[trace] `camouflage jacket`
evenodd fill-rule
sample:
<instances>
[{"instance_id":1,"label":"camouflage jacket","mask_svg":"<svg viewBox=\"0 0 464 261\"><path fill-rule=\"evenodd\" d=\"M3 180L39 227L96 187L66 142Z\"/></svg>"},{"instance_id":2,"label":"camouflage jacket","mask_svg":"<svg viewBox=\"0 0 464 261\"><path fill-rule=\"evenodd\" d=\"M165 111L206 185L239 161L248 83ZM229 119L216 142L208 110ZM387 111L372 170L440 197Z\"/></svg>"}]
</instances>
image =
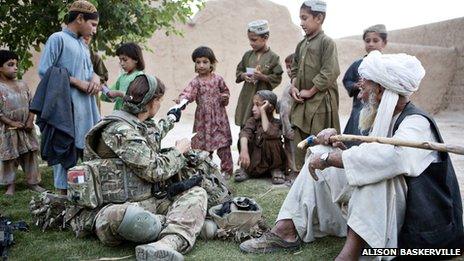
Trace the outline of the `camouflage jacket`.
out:
<instances>
[{"instance_id":1,"label":"camouflage jacket","mask_svg":"<svg viewBox=\"0 0 464 261\"><path fill-rule=\"evenodd\" d=\"M153 120L149 120L142 122L132 115L123 111L115 111L92 129L102 129L101 135L94 135L97 141L91 141L90 132L87 138L85 152L84 150L85 160L89 160L97 158L111 158L116 157L120 159L141 178L151 183L155 183L167 180L178 173L186 165L186 159L176 148L171 148L161 149L161 141L174 126L174 121L171 119L162 119L156 124ZM122 120L111 115L122 116L127 120ZM98 125L106 125L104 127Z\"/></svg>"}]
</instances>

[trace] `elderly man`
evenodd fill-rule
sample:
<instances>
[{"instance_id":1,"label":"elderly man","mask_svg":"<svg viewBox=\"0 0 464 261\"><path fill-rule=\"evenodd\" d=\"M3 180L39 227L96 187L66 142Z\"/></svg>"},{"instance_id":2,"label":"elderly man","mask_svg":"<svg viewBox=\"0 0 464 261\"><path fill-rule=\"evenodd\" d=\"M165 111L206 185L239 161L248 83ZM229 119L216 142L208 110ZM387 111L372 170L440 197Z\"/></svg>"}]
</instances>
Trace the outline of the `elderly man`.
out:
<instances>
[{"instance_id":1,"label":"elderly man","mask_svg":"<svg viewBox=\"0 0 464 261\"><path fill-rule=\"evenodd\" d=\"M344 150L333 147L343 148L343 144L330 143L329 138L337 133L333 129L325 129L317 136L324 144L333 146L318 146L311 148L312 153L292 187L279 213L275 227L261 238L247 241L239 245L242 251L256 253L267 253L278 249L299 247L301 241L308 242L327 235L347 236L346 243L336 259L341 260L353 260L359 257L362 247L367 245L374 248L458 247L463 233L461 198L455 174L447 153L373 143L363 144ZM359 72L363 80L359 96L363 103L359 126L361 130L368 130L371 136L391 137L403 140L443 142L436 125L432 118L409 102L409 96L417 90L425 72L421 64L415 57L404 54L384 55L377 51L373 51L364 59L359 68ZM314 181L309 172L319 179Z\"/></svg>"}]
</instances>

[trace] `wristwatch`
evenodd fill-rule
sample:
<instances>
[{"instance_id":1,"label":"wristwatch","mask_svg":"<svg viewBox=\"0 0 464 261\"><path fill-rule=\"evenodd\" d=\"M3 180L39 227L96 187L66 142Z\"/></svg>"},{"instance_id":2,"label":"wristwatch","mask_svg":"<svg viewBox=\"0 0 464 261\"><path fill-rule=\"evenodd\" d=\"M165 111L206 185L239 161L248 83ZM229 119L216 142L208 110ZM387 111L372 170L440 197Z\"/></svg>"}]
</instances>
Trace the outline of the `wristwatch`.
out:
<instances>
[{"instance_id":1,"label":"wristwatch","mask_svg":"<svg viewBox=\"0 0 464 261\"><path fill-rule=\"evenodd\" d=\"M320 156L320 160L324 161L327 166L329 166L328 160L329 158L329 153L327 152L325 153L324 153Z\"/></svg>"}]
</instances>

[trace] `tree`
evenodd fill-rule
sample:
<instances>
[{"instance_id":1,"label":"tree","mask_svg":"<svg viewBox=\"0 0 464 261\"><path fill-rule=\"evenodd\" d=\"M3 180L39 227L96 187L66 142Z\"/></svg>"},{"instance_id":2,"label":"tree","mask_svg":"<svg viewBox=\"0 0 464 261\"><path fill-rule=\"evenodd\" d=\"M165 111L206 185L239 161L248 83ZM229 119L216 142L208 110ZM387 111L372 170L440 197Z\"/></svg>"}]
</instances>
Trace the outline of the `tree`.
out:
<instances>
[{"instance_id":1,"label":"tree","mask_svg":"<svg viewBox=\"0 0 464 261\"><path fill-rule=\"evenodd\" d=\"M175 23L185 23L193 13L192 6L203 8L204 0L88 0L97 6L100 15L98 31L92 42L93 50L103 51L107 55L113 55L117 46L122 42L133 41L142 44L146 49L150 49L144 43L158 30L164 30L166 34L182 34L175 27ZM32 50L40 51L41 44L45 43L48 37L53 33L60 30L62 25L66 19L68 7L74 0L24 0L20 1L14 0L0 0L0 46L5 46L19 54L20 58L19 71L23 72L32 66Z\"/></svg>"}]
</instances>

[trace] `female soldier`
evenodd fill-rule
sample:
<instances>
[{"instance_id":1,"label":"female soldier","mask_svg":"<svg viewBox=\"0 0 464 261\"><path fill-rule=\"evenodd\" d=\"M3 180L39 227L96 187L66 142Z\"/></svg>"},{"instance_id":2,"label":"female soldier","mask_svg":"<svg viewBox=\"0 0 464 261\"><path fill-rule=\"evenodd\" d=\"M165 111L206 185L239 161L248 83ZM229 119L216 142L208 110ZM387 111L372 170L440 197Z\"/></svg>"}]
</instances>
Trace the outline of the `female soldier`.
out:
<instances>
[{"instance_id":1,"label":"female soldier","mask_svg":"<svg viewBox=\"0 0 464 261\"><path fill-rule=\"evenodd\" d=\"M142 74L131 82L126 93L121 111L116 110L93 128L87 136L85 152L87 160L83 165L98 162L99 177L101 181L101 192L104 203L109 203L91 210L82 210L72 226L76 233L84 227L90 232L94 232L103 243L115 246L125 240L149 244L136 246L136 260L183 260L183 254L192 248L204 222L207 205L207 193L202 187L194 186L176 195L165 196L165 185L176 179L180 170L186 166L187 159L182 155L190 149L190 141L184 139L177 141L175 147L160 149L161 140L172 127L174 122L179 120L181 114L171 110L166 118L155 124L152 119L158 111L166 88L158 79ZM165 215L165 227L159 223L164 217L157 214ZM120 171L114 171L118 166L122 166ZM70 191L72 199L72 183Z\"/></svg>"}]
</instances>

